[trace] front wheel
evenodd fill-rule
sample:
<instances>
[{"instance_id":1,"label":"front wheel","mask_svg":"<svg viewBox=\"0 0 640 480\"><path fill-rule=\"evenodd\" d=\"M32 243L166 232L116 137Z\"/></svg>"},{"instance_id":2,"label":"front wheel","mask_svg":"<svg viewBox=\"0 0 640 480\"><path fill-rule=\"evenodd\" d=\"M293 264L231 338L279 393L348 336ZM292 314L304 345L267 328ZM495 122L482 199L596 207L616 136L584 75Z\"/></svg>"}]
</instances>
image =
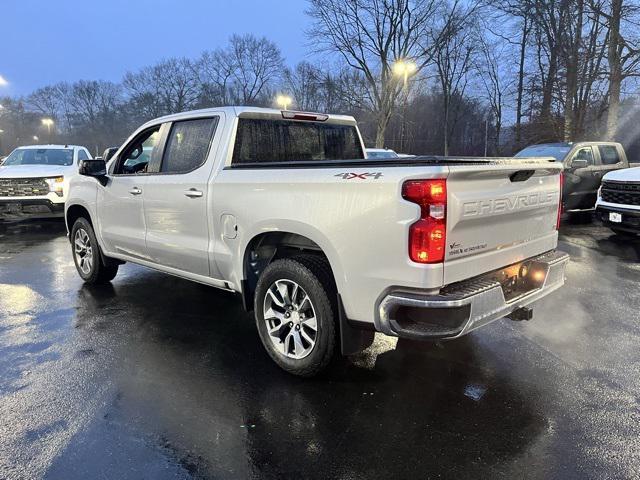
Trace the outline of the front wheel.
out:
<instances>
[{"instance_id":1,"label":"front wheel","mask_svg":"<svg viewBox=\"0 0 640 480\"><path fill-rule=\"evenodd\" d=\"M81 278L88 284L95 284L106 283L112 280L116 275L118 271L118 264L113 261L109 261L103 262L93 227L89 221L81 217L74 224L71 231L71 236L72 250L75 266Z\"/></svg>"},{"instance_id":2,"label":"front wheel","mask_svg":"<svg viewBox=\"0 0 640 480\"><path fill-rule=\"evenodd\" d=\"M316 255L302 255L289 259L276 260L265 269L258 282L254 302L254 308L258 332L263 344L271 358L283 369L298 376L311 377L322 371L329 363L334 354L336 339L337 298L332 275L326 260Z\"/></svg>"}]
</instances>

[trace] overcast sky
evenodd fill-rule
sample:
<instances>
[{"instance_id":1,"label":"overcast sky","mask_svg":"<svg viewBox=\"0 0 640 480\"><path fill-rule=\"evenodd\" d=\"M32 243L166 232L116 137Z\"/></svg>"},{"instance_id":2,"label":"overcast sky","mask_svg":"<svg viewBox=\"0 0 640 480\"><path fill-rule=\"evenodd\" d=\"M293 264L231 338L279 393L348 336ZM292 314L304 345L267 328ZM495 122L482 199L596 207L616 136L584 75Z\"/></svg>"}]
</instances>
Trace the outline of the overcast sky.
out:
<instances>
[{"instance_id":1,"label":"overcast sky","mask_svg":"<svg viewBox=\"0 0 640 480\"><path fill-rule=\"evenodd\" d=\"M269 38L279 46L288 64L294 64L304 59L307 51L304 33L310 22L304 13L307 3L303 0L39 0L0 0L0 75L9 82L9 86L0 86L0 96L27 94L38 87L64 80L95 79L119 81L126 71L149 65L165 57L179 56L196 57L204 50L224 45L231 34L251 33Z\"/></svg>"}]
</instances>

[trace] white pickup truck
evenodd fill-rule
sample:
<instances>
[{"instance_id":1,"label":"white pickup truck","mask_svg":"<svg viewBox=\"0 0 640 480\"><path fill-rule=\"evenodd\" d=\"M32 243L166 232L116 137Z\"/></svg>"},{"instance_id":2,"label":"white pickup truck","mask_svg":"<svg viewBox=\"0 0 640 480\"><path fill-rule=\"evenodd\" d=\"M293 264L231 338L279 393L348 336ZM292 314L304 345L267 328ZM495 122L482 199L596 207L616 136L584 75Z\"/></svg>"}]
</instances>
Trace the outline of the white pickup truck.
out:
<instances>
[{"instance_id":1,"label":"white pickup truck","mask_svg":"<svg viewBox=\"0 0 640 480\"><path fill-rule=\"evenodd\" d=\"M73 256L80 276L88 283L111 281L122 262L131 262L241 294L246 310L254 310L258 333L269 355L285 370L308 377L322 370L338 349L349 355L370 346L375 332L416 339L446 339L458 337L499 318L530 319L530 304L563 285L567 255L556 251L562 165L550 158L495 159L420 157L368 160L353 117L241 107L227 107L183 113L160 118L141 126L110 159L81 161L79 176L72 180L66 215Z\"/></svg>"},{"instance_id":2,"label":"white pickup truck","mask_svg":"<svg viewBox=\"0 0 640 480\"><path fill-rule=\"evenodd\" d=\"M0 221L8 219L63 217L65 203L68 192L70 178L78 173L78 165L80 161L92 158L89 152L85 147L73 145L34 145L16 148L4 161L0 166Z\"/></svg>"},{"instance_id":3,"label":"white pickup truck","mask_svg":"<svg viewBox=\"0 0 640 480\"><path fill-rule=\"evenodd\" d=\"M596 216L615 233L624 236L634 236L640 233L640 167L608 172L603 178L602 184L598 192L596 207Z\"/></svg>"}]
</instances>

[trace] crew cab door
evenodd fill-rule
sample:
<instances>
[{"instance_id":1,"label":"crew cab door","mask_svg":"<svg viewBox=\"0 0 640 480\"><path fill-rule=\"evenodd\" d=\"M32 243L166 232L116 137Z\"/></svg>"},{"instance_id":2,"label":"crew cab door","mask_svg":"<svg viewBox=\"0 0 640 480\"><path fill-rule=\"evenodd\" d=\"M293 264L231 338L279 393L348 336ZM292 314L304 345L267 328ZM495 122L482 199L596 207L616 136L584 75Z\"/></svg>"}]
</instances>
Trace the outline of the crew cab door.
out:
<instances>
[{"instance_id":1,"label":"crew cab door","mask_svg":"<svg viewBox=\"0 0 640 480\"><path fill-rule=\"evenodd\" d=\"M628 164L624 160L624 154L620 150L623 148L619 145L611 144L603 144L593 148L597 149L599 161L596 175L600 178L598 179L601 180L603 176L612 171L625 168L628 168ZM598 181L598 186L602 182Z\"/></svg>"},{"instance_id":2,"label":"crew cab door","mask_svg":"<svg viewBox=\"0 0 640 480\"><path fill-rule=\"evenodd\" d=\"M212 171L215 154L215 136L220 117L216 116L205 117L172 122L168 127L166 141L158 174L150 176L144 192L144 200L146 231L146 243L149 254L154 262L160 265L199 275L217 277L217 272L211 271L209 262L210 222L208 207L209 199L209 179Z\"/></svg>"},{"instance_id":3,"label":"crew cab door","mask_svg":"<svg viewBox=\"0 0 640 480\"><path fill-rule=\"evenodd\" d=\"M153 166L157 165L161 149L162 125L159 124L143 131L127 144L109 166L110 175L107 184L98 190L97 205L100 231L106 250L144 259L149 258L145 240L146 230L144 215L144 195L148 180L152 174Z\"/></svg>"},{"instance_id":4,"label":"crew cab door","mask_svg":"<svg viewBox=\"0 0 640 480\"><path fill-rule=\"evenodd\" d=\"M577 210L594 208L596 201L597 193L600 183L600 178L592 146L585 146L577 149L572 153L566 164L563 200L565 205L565 210ZM577 167L573 164L574 160L581 160L586 161L587 166L583 167Z\"/></svg>"}]
</instances>

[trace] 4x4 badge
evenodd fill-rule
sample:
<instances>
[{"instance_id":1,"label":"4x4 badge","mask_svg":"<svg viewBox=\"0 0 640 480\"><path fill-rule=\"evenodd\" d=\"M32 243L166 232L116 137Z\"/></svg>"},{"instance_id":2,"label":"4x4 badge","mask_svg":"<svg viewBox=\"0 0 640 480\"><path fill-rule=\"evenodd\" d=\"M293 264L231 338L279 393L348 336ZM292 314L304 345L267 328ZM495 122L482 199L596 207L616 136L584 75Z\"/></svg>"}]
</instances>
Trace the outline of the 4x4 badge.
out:
<instances>
[{"instance_id":1,"label":"4x4 badge","mask_svg":"<svg viewBox=\"0 0 640 480\"><path fill-rule=\"evenodd\" d=\"M340 173L335 175L335 177L339 177L345 180L358 179L366 180L369 177L373 177L374 179L378 179L383 176L383 172L377 172L369 173L371 172L359 173L350 172L346 173Z\"/></svg>"}]
</instances>

